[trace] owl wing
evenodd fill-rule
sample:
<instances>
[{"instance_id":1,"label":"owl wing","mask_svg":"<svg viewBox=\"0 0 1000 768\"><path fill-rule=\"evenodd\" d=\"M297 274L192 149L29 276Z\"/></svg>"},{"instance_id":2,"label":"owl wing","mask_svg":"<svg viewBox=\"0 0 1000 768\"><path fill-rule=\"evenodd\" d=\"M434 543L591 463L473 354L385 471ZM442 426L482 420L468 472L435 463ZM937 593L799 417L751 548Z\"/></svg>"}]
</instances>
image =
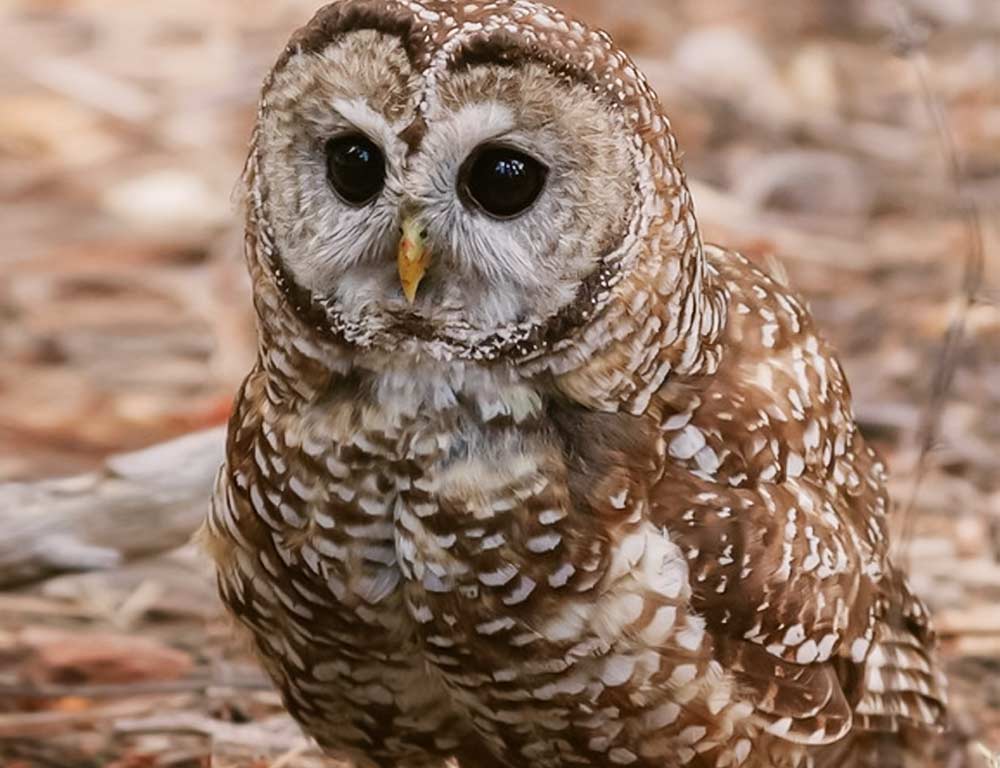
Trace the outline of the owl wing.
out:
<instances>
[{"instance_id":1,"label":"owl wing","mask_svg":"<svg viewBox=\"0 0 1000 768\"><path fill-rule=\"evenodd\" d=\"M687 503L680 520L670 524L671 534L688 554L693 608L703 616L714 639L716 659L736 677L739 686L756 705L755 716L765 731L784 740L805 745L823 745L839 740L854 727L893 732L903 724L924 728L940 726L944 711L942 685L931 658L933 638L923 606L910 592L903 578L889 566L878 536L854 529L851 505L870 504L872 489L855 497L830 495L809 481L741 489L709 489L695 479L683 497ZM671 497L666 503L676 510L677 479L659 486Z\"/></svg>"},{"instance_id":2,"label":"owl wing","mask_svg":"<svg viewBox=\"0 0 1000 768\"><path fill-rule=\"evenodd\" d=\"M920 599L913 595L903 575L894 568L883 581L880 620L877 624L875 642L864 664L864 683L861 698L855 709L855 720L859 727L871 731L894 733L907 728L940 727L945 720L946 682L931 653L935 643L935 637L926 608Z\"/></svg>"},{"instance_id":3,"label":"owl wing","mask_svg":"<svg viewBox=\"0 0 1000 768\"><path fill-rule=\"evenodd\" d=\"M858 665L864 663L875 629L881 552L862 542L844 521L848 516L836 508L851 501L830 499L822 489L807 481L728 489L691 476L675 477L653 489L665 495L663 507L675 519L666 525L688 556L693 608L704 617L714 638L716 659L736 677L739 685L756 705L755 715L762 727L779 738L802 744L825 744L842 738L852 727L854 707L860 697ZM676 520L677 490L686 487L680 494L686 505Z\"/></svg>"},{"instance_id":4,"label":"owl wing","mask_svg":"<svg viewBox=\"0 0 1000 768\"><path fill-rule=\"evenodd\" d=\"M731 294L725 357L709 385L692 393L665 387L659 392L668 457L666 474L649 489L658 520L688 553L694 608L702 614L714 638L719 661L730 669L757 705L757 716L768 731L783 739L806 745L835 742L854 726L892 729L904 721L923 728L941 724L944 697L930 658L933 643L926 612L888 561L887 501L885 467L856 429L851 412L849 387L834 352L815 332L808 312L796 297L738 255L708 247L710 268Z\"/></svg>"}]
</instances>

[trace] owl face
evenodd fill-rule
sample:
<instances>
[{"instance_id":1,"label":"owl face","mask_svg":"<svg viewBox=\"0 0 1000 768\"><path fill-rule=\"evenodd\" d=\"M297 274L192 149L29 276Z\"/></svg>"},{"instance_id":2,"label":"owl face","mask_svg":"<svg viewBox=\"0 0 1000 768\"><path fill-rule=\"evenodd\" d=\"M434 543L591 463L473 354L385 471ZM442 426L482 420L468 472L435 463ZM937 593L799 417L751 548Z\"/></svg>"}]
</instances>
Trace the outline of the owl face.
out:
<instances>
[{"instance_id":1,"label":"owl face","mask_svg":"<svg viewBox=\"0 0 1000 768\"><path fill-rule=\"evenodd\" d=\"M251 199L256 199L273 248L273 267L295 288L299 309L355 345L395 350L403 346L426 348L438 356L499 357L507 348L555 344L588 313L638 230L644 145L634 131L635 116L621 99L622 79L605 88L592 56L547 52L543 39L510 34L511 19L530 8L533 21L578 26L577 35L612 49L605 40L548 8L524 2L473 4L349 0L325 8L292 42L266 84L251 160L255 175Z\"/></svg>"}]
</instances>

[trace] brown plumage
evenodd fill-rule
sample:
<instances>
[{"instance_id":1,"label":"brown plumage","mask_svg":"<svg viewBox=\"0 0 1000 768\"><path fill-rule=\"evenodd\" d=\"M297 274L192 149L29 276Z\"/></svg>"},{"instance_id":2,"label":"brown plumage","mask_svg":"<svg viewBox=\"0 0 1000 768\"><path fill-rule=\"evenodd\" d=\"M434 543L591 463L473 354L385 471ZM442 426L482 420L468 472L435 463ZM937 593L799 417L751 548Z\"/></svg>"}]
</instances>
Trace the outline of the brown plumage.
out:
<instances>
[{"instance_id":1,"label":"brown plumage","mask_svg":"<svg viewBox=\"0 0 1000 768\"><path fill-rule=\"evenodd\" d=\"M259 357L240 393L207 530L224 601L247 628L294 716L328 751L378 766L441 766L452 756L463 766L882 766L917 758L944 715L943 693L926 612L888 558L885 468L855 428L844 373L797 298L737 254L702 244L668 121L644 78L608 38L544 6L522 0L486 3L348 0L324 8L291 42L266 82L247 170L247 251L259 321ZM401 293L395 257L401 225L430 254L412 304ZM500 152L485 187L477 177L477 158Z\"/></svg>"}]
</instances>

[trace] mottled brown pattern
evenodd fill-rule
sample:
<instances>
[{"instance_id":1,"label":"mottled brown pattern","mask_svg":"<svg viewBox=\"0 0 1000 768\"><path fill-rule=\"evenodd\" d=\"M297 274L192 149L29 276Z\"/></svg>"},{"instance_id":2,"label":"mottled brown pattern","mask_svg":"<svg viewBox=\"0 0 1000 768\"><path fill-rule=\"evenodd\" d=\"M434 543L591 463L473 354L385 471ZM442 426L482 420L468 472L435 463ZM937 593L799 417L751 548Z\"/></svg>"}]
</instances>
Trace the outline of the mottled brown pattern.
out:
<instances>
[{"instance_id":1,"label":"mottled brown pattern","mask_svg":"<svg viewBox=\"0 0 1000 768\"><path fill-rule=\"evenodd\" d=\"M378 766L438 766L455 756L462 766L724 766L890 765L916 755L944 717L943 693L926 612L888 560L885 468L856 431L843 372L798 299L736 254L702 244L669 125L642 75L606 37L535 3L370 2L351 0L324 8L283 53L275 72L322 53L352 30L370 27L399 38L426 85L406 146L414 154L434 122L434 90L457 69L543 61L557 77L593 88L634 148L637 184L627 230L577 288L577 299L538 322L463 336L421 317L377 327L346 325L332 302L297 285L282 259L258 130L248 164L247 252L259 318L260 355L240 394L207 531L224 600L247 628L294 716L328 751ZM273 75L265 86L261 125L272 101Z\"/></svg>"}]
</instances>

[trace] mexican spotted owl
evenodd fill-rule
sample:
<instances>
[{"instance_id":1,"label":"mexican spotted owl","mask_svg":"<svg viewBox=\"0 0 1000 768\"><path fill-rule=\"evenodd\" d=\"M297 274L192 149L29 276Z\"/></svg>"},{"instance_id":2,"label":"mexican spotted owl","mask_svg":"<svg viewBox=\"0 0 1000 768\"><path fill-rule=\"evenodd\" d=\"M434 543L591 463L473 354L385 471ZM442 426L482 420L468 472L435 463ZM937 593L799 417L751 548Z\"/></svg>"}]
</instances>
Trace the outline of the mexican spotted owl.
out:
<instances>
[{"instance_id":1,"label":"mexican spotted owl","mask_svg":"<svg viewBox=\"0 0 1000 768\"><path fill-rule=\"evenodd\" d=\"M799 299L739 255L703 243L668 120L645 78L608 35L529 0L346 0L324 7L290 42L265 82L246 172L246 249L259 327L258 358L239 394L206 534L226 606L249 631L290 712L325 750L365 766L420 768L456 762L462 767L886 766L912 764L944 716L943 694L927 614L888 557L885 468L855 427L844 373Z\"/></svg>"}]
</instances>

